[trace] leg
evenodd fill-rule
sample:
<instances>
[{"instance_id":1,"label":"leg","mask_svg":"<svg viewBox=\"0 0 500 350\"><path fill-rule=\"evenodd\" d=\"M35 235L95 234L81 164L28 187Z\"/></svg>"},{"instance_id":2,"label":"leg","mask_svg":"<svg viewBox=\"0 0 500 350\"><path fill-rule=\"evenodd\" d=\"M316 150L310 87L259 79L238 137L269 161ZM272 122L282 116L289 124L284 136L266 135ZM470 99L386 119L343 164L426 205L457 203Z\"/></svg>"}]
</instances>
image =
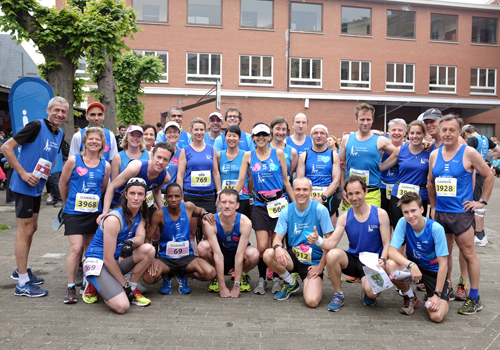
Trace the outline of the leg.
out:
<instances>
[{"instance_id":1,"label":"leg","mask_svg":"<svg viewBox=\"0 0 500 350\"><path fill-rule=\"evenodd\" d=\"M286 253L288 257L287 265L285 266L280 265L276 259L275 253L275 249L269 248L265 251L263 259L265 263L271 270L279 275L280 275L284 274L288 269L289 271L293 270L294 266L292 261L288 255L288 251Z\"/></svg>"},{"instance_id":2,"label":"leg","mask_svg":"<svg viewBox=\"0 0 500 350\"><path fill-rule=\"evenodd\" d=\"M130 282L137 283L141 277L146 271L151 264L154 258L155 250L151 244L146 243L134 249L133 255L132 257L135 264L133 268L133 272L130 278Z\"/></svg>"},{"instance_id":3,"label":"leg","mask_svg":"<svg viewBox=\"0 0 500 350\"><path fill-rule=\"evenodd\" d=\"M205 260L200 258L196 258L188 264L185 272L184 277L192 277L197 279L201 281L210 281L215 278L216 274L215 268L211 265Z\"/></svg>"},{"instance_id":4,"label":"leg","mask_svg":"<svg viewBox=\"0 0 500 350\"><path fill-rule=\"evenodd\" d=\"M264 252L269 248L269 232L265 230L257 230L255 232L257 240L257 248L259 252L259 258L260 256L261 260L259 263L259 277L265 278L266 272L266 266L262 259L263 257Z\"/></svg>"},{"instance_id":5,"label":"leg","mask_svg":"<svg viewBox=\"0 0 500 350\"><path fill-rule=\"evenodd\" d=\"M16 218L17 226L18 226L15 243L15 253L18 270L19 274L23 274L27 273L27 267L28 257L31 245L34 232L36 232L37 228L38 217L39 213L35 213L32 218Z\"/></svg>"},{"instance_id":6,"label":"leg","mask_svg":"<svg viewBox=\"0 0 500 350\"><path fill-rule=\"evenodd\" d=\"M204 240L199 243L197 248L199 257L202 258L207 261L213 266L215 266L215 260L214 262L213 252L210 243L206 240Z\"/></svg>"},{"instance_id":7,"label":"leg","mask_svg":"<svg viewBox=\"0 0 500 350\"><path fill-rule=\"evenodd\" d=\"M124 314L130 307L130 303L124 291L109 300L105 300L105 302L108 306L111 309L115 312L119 314Z\"/></svg>"},{"instance_id":8,"label":"leg","mask_svg":"<svg viewBox=\"0 0 500 350\"><path fill-rule=\"evenodd\" d=\"M258 264L259 260L259 251L255 248L251 246L247 246L244 257L243 264L243 269L242 269L244 273L248 273L250 271Z\"/></svg>"},{"instance_id":9,"label":"leg","mask_svg":"<svg viewBox=\"0 0 500 350\"><path fill-rule=\"evenodd\" d=\"M363 276L361 279L362 287L363 291L368 298L374 299L378 297L381 293L381 292L376 294L374 293L373 292L366 276Z\"/></svg>"},{"instance_id":10,"label":"leg","mask_svg":"<svg viewBox=\"0 0 500 350\"><path fill-rule=\"evenodd\" d=\"M344 250L336 248L331 250L327 254L327 264L326 264L329 277L335 292L342 292L341 283L341 277L342 269L347 268L348 264L348 258Z\"/></svg>"},{"instance_id":11,"label":"leg","mask_svg":"<svg viewBox=\"0 0 500 350\"><path fill-rule=\"evenodd\" d=\"M448 278L450 281L451 284L451 277L453 265L453 261L452 254L454 241L455 235L451 233L446 233L447 244L449 253L448 260Z\"/></svg>"},{"instance_id":12,"label":"leg","mask_svg":"<svg viewBox=\"0 0 500 350\"><path fill-rule=\"evenodd\" d=\"M70 252L68 256L66 264L67 276L68 283L71 284L75 282L76 277L79 264L81 260L81 256L83 249L83 235L69 235L70 248Z\"/></svg>"},{"instance_id":13,"label":"leg","mask_svg":"<svg viewBox=\"0 0 500 350\"><path fill-rule=\"evenodd\" d=\"M457 244L464 257L467 264L467 268L469 272L469 276L472 289L478 289L479 285L480 271L480 263L475 250L474 241L474 230L472 225L468 230L459 236L455 236Z\"/></svg>"},{"instance_id":14,"label":"leg","mask_svg":"<svg viewBox=\"0 0 500 350\"><path fill-rule=\"evenodd\" d=\"M317 277L313 279L305 278L303 285L303 296L305 300L307 306L312 308L316 308L319 304L321 302L322 296L323 278Z\"/></svg>"},{"instance_id":15,"label":"leg","mask_svg":"<svg viewBox=\"0 0 500 350\"><path fill-rule=\"evenodd\" d=\"M439 309L436 311L431 311L427 309L429 315L432 321L438 323L442 322L442 321L447 314L449 310L449 303L445 300L441 299L439 302Z\"/></svg>"}]
</instances>

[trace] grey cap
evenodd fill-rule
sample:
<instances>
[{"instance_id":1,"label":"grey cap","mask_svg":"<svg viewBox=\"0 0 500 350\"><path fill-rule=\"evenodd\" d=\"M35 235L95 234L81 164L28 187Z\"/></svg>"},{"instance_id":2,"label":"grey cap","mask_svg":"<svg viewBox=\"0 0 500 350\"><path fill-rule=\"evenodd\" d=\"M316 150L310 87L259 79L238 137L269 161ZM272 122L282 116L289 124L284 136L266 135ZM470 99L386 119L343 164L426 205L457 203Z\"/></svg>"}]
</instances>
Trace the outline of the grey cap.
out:
<instances>
[{"instance_id":1,"label":"grey cap","mask_svg":"<svg viewBox=\"0 0 500 350\"><path fill-rule=\"evenodd\" d=\"M442 117L442 114L440 110L436 108L431 108L427 110L423 113L423 114L422 120L435 120Z\"/></svg>"}]
</instances>

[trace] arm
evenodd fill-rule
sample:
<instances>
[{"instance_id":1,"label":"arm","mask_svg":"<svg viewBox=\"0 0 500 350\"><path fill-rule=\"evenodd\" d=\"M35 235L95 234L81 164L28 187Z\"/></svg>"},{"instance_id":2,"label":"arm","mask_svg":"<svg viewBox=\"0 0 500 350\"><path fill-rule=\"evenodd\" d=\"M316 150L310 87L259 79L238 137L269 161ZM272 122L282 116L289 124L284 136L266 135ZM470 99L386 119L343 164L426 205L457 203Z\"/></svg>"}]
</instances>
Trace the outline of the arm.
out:
<instances>
[{"instance_id":1,"label":"arm","mask_svg":"<svg viewBox=\"0 0 500 350\"><path fill-rule=\"evenodd\" d=\"M308 279L313 279L317 277L323 272L324 268L326 265L326 255L328 254L328 250L323 250L323 253L320 261L317 266L312 265L308 267L308 273L307 275ZM330 232L326 234L325 233L324 237L327 238L331 236L332 232Z\"/></svg>"},{"instance_id":2,"label":"arm","mask_svg":"<svg viewBox=\"0 0 500 350\"><path fill-rule=\"evenodd\" d=\"M110 274L119 282L122 287L127 283L114 256L116 250L117 240L118 235L121 229L120 224L118 218L110 216L105 219L103 233L103 260L106 267Z\"/></svg>"},{"instance_id":3,"label":"arm","mask_svg":"<svg viewBox=\"0 0 500 350\"><path fill-rule=\"evenodd\" d=\"M147 234L145 238L145 243L151 243L151 240L155 233L157 229L160 225L163 226L164 222L164 214L162 209L157 209L154 213L151 219L151 223L148 230Z\"/></svg>"},{"instance_id":4,"label":"arm","mask_svg":"<svg viewBox=\"0 0 500 350\"><path fill-rule=\"evenodd\" d=\"M212 173L214 185L215 185L217 193L221 190L221 180L218 163L218 153L215 152L215 148L214 150L213 163Z\"/></svg>"},{"instance_id":5,"label":"arm","mask_svg":"<svg viewBox=\"0 0 500 350\"><path fill-rule=\"evenodd\" d=\"M323 194L327 197L328 197L332 196L340 185L341 179L341 173L340 158L337 154L332 152L333 157L332 172L332 181L331 183L324 192Z\"/></svg>"},{"instance_id":6,"label":"arm","mask_svg":"<svg viewBox=\"0 0 500 350\"><path fill-rule=\"evenodd\" d=\"M186 150L182 149L179 156L178 165L178 169L176 181L183 189L185 172L186 167L187 159L185 155L185 151Z\"/></svg>"},{"instance_id":7,"label":"arm","mask_svg":"<svg viewBox=\"0 0 500 350\"><path fill-rule=\"evenodd\" d=\"M108 185L111 172L111 165L107 162L106 161L105 172L102 183L101 190L101 194L104 193Z\"/></svg>"},{"instance_id":8,"label":"arm","mask_svg":"<svg viewBox=\"0 0 500 350\"><path fill-rule=\"evenodd\" d=\"M472 171L477 170L480 175L484 177L483 191L481 197L481 198L487 202L489 200L494 184L495 178L484 160L477 150L467 147L464 154L469 160L471 165ZM483 209L485 205L482 203L474 201L464 201L464 210L469 212L469 210L473 211L477 209ZM465 156L464 159L465 162Z\"/></svg>"},{"instance_id":9,"label":"arm","mask_svg":"<svg viewBox=\"0 0 500 350\"><path fill-rule=\"evenodd\" d=\"M299 156L298 160L297 169L296 167L297 178L304 177L305 175L305 163L306 151Z\"/></svg>"},{"instance_id":10,"label":"arm","mask_svg":"<svg viewBox=\"0 0 500 350\"><path fill-rule=\"evenodd\" d=\"M114 136L113 132L110 131L110 143L109 147L110 147L109 153L110 163L112 163L113 162L115 158L114 158L118 153L118 149L115 136Z\"/></svg>"},{"instance_id":11,"label":"arm","mask_svg":"<svg viewBox=\"0 0 500 350\"><path fill-rule=\"evenodd\" d=\"M251 152L247 151L244 155L243 158L242 163L240 168L238 180L234 188L234 189L239 193L244 185L246 178L247 172L249 171L249 167ZM252 178L251 175L250 178Z\"/></svg>"},{"instance_id":12,"label":"arm","mask_svg":"<svg viewBox=\"0 0 500 350\"><path fill-rule=\"evenodd\" d=\"M398 157L400 150L401 147L397 147L394 151L384 162L379 164L380 171L384 171L394 166L398 163Z\"/></svg>"},{"instance_id":13,"label":"arm","mask_svg":"<svg viewBox=\"0 0 500 350\"><path fill-rule=\"evenodd\" d=\"M28 172L22 167L17 158L13 150L21 145L17 142L16 142L14 138L10 138L10 139L2 144L1 150L3 154L7 161L10 165L19 175L24 182L31 186L34 186L38 184L40 179L37 176L30 172Z\"/></svg>"},{"instance_id":14,"label":"arm","mask_svg":"<svg viewBox=\"0 0 500 350\"><path fill-rule=\"evenodd\" d=\"M292 188L288 179L286 160L285 156L282 150L276 150L279 162L280 162L282 169L282 177L283 183L286 189L287 194L290 199L290 203L295 201L295 199Z\"/></svg>"},{"instance_id":15,"label":"arm","mask_svg":"<svg viewBox=\"0 0 500 350\"><path fill-rule=\"evenodd\" d=\"M324 239L320 247L324 250L330 250L336 248L337 244L341 239L345 229L346 222L347 212L345 212L338 218L337 225L334 231L328 238ZM315 244L318 240L318 235L315 231L309 235L308 240L308 244Z\"/></svg>"},{"instance_id":16,"label":"arm","mask_svg":"<svg viewBox=\"0 0 500 350\"><path fill-rule=\"evenodd\" d=\"M434 177L432 173L434 165L436 160L438 150L436 150L431 153L429 160L429 167L428 180L427 187L429 199L429 202L431 209L430 217L432 218L434 217L433 212L434 207L435 209L436 202L436 198L435 181Z\"/></svg>"},{"instance_id":17,"label":"arm","mask_svg":"<svg viewBox=\"0 0 500 350\"><path fill-rule=\"evenodd\" d=\"M298 154L296 149L294 148L292 148L292 153L291 151L292 156L290 170L290 176L292 176L295 171L298 161Z\"/></svg>"},{"instance_id":18,"label":"arm","mask_svg":"<svg viewBox=\"0 0 500 350\"><path fill-rule=\"evenodd\" d=\"M121 166L121 158L119 154L115 155L111 164L111 181L112 181L119 175L119 171Z\"/></svg>"},{"instance_id":19,"label":"arm","mask_svg":"<svg viewBox=\"0 0 500 350\"><path fill-rule=\"evenodd\" d=\"M391 237L390 224L388 215L386 211L380 208L378 210L379 221L380 225L379 228L383 245L383 249L381 253L380 258L382 258L386 260L388 259L388 250L390 245ZM384 264L382 265L385 265L385 261Z\"/></svg>"},{"instance_id":20,"label":"arm","mask_svg":"<svg viewBox=\"0 0 500 350\"><path fill-rule=\"evenodd\" d=\"M211 225L207 222L203 222L203 228L206 234L207 234L208 240L212 249L216 272L218 278L220 293L220 298L229 298L230 292L225 283L224 268L224 259L219 243L217 239L217 228Z\"/></svg>"},{"instance_id":21,"label":"arm","mask_svg":"<svg viewBox=\"0 0 500 350\"><path fill-rule=\"evenodd\" d=\"M65 206L67 201L68 193L68 185L73 171L76 163L75 157L73 156L68 159L68 160L64 166L60 177L59 184L59 189L61 198L63 202L63 206Z\"/></svg>"},{"instance_id":22,"label":"arm","mask_svg":"<svg viewBox=\"0 0 500 350\"><path fill-rule=\"evenodd\" d=\"M241 234L235 258L234 281L241 282L241 277L243 269L243 264L245 253L250 237L252 229L252 224L250 220L242 214L240 221L240 234ZM238 298L240 292L240 288L234 285L231 293L232 297Z\"/></svg>"},{"instance_id":23,"label":"arm","mask_svg":"<svg viewBox=\"0 0 500 350\"><path fill-rule=\"evenodd\" d=\"M80 153L81 138L81 134L82 133L78 132L74 134L72 138L70 147L69 156L75 155Z\"/></svg>"},{"instance_id":24,"label":"arm","mask_svg":"<svg viewBox=\"0 0 500 350\"><path fill-rule=\"evenodd\" d=\"M499 155L500 155L500 146L496 145L495 147L491 149L491 151L487 153L486 157L488 158L493 157Z\"/></svg>"},{"instance_id":25,"label":"arm","mask_svg":"<svg viewBox=\"0 0 500 350\"><path fill-rule=\"evenodd\" d=\"M392 154L395 149L396 148L388 138L384 137L379 137L377 141L378 148L380 152L384 152L390 155Z\"/></svg>"},{"instance_id":26,"label":"arm","mask_svg":"<svg viewBox=\"0 0 500 350\"><path fill-rule=\"evenodd\" d=\"M346 155L346 149L349 136L350 135L344 135L341 142L341 147L339 155L341 164L341 185L343 186L345 182L346 171L342 165L342 164L346 166L347 166ZM343 201L345 204L350 205L350 203L347 197L347 194L344 187L342 191L342 195Z\"/></svg>"},{"instance_id":27,"label":"arm","mask_svg":"<svg viewBox=\"0 0 500 350\"><path fill-rule=\"evenodd\" d=\"M278 233L275 233L275 236L272 243L272 247L273 247L277 244L281 246L275 249L275 256L278 263L282 266L286 267L289 257L286 251L283 247L283 243L282 243L284 236Z\"/></svg>"}]
</instances>

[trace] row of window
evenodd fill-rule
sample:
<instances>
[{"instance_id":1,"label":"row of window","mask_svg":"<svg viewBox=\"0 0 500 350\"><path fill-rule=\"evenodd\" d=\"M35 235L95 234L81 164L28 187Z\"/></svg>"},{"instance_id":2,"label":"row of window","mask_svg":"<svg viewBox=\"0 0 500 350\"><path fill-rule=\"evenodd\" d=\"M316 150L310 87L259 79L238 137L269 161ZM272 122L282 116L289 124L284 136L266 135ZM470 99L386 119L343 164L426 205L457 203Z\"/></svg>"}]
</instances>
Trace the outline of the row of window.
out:
<instances>
[{"instance_id":1,"label":"row of window","mask_svg":"<svg viewBox=\"0 0 500 350\"><path fill-rule=\"evenodd\" d=\"M244 28L274 29L273 0L240 0L240 26ZM317 4L292 2L290 12L290 28L295 31L316 32L323 32L323 4ZM208 25L218 26L222 25L222 0L187 0L187 24L196 25ZM368 8L341 6L341 34L367 36L372 36L372 9ZM416 11L387 10L387 37L415 39L416 25ZM458 15L439 14L431 13L431 21L430 40L458 42ZM138 20L148 22L163 22L168 23L168 0L133 0L133 7L138 13ZM497 36L498 18L472 17L471 43L497 44Z\"/></svg>"}]
</instances>

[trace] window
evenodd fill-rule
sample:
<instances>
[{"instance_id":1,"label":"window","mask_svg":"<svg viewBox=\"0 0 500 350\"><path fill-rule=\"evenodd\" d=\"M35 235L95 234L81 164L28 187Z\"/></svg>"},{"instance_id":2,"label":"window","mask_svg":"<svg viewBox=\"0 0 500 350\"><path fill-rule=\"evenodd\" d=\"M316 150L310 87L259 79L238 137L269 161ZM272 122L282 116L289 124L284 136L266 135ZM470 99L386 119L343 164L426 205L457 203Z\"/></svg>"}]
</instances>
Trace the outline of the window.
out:
<instances>
[{"instance_id":1,"label":"window","mask_svg":"<svg viewBox=\"0 0 500 350\"><path fill-rule=\"evenodd\" d=\"M429 92L454 93L456 92L456 67L450 66L439 66L431 65L430 69Z\"/></svg>"},{"instance_id":2,"label":"window","mask_svg":"<svg viewBox=\"0 0 500 350\"><path fill-rule=\"evenodd\" d=\"M322 32L322 5L318 4L313 4L297 3L291 2L291 29L299 31L313 31Z\"/></svg>"},{"instance_id":3,"label":"window","mask_svg":"<svg viewBox=\"0 0 500 350\"><path fill-rule=\"evenodd\" d=\"M187 82L210 83L216 83L218 79L221 79L221 54L199 53L187 53Z\"/></svg>"},{"instance_id":4,"label":"window","mask_svg":"<svg viewBox=\"0 0 500 350\"><path fill-rule=\"evenodd\" d=\"M390 37L415 38L415 12L411 11L403 11L387 10L387 36Z\"/></svg>"},{"instance_id":5,"label":"window","mask_svg":"<svg viewBox=\"0 0 500 350\"><path fill-rule=\"evenodd\" d=\"M158 57L163 63L163 74L159 81L162 82L168 82L168 52L164 51L160 51L140 50L133 50L133 52L137 54L140 57L147 55L154 55Z\"/></svg>"},{"instance_id":6,"label":"window","mask_svg":"<svg viewBox=\"0 0 500 350\"><path fill-rule=\"evenodd\" d=\"M472 17L472 36L471 41L474 43L497 44L497 35L498 19L494 18Z\"/></svg>"},{"instance_id":7,"label":"window","mask_svg":"<svg viewBox=\"0 0 500 350\"><path fill-rule=\"evenodd\" d=\"M138 12L137 21L158 22L168 22L168 0L133 0L132 4L134 9Z\"/></svg>"},{"instance_id":8,"label":"window","mask_svg":"<svg viewBox=\"0 0 500 350\"><path fill-rule=\"evenodd\" d=\"M342 33L356 35L371 35L371 9L365 8L350 7L342 6Z\"/></svg>"},{"instance_id":9,"label":"window","mask_svg":"<svg viewBox=\"0 0 500 350\"><path fill-rule=\"evenodd\" d=\"M454 42L458 41L457 34L458 16L454 15L436 14L431 14L431 40L453 41Z\"/></svg>"},{"instance_id":10,"label":"window","mask_svg":"<svg viewBox=\"0 0 500 350\"><path fill-rule=\"evenodd\" d=\"M370 62L362 61L341 61L341 88L360 89L370 89Z\"/></svg>"},{"instance_id":11,"label":"window","mask_svg":"<svg viewBox=\"0 0 500 350\"><path fill-rule=\"evenodd\" d=\"M188 0L188 24L213 25L220 25L222 24L221 20L222 6L221 0Z\"/></svg>"},{"instance_id":12,"label":"window","mask_svg":"<svg viewBox=\"0 0 500 350\"><path fill-rule=\"evenodd\" d=\"M267 85L273 85L273 56L258 56L240 55L240 84Z\"/></svg>"},{"instance_id":13,"label":"window","mask_svg":"<svg viewBox=\"0 0 500 350\"><path fill-rule=\"evenodd\" d=\"M86 71L86 59L82 57L78 59L78 66L76 71L75 74L76 77L81 78L87 80L90 78L90 74Z\"/></svg>"},{"instance_id":14,"label":"window","mask_svg":"<svg viewBox=\"0 0 500 350\"><path fill-rule=\"evenodd\" d=\"M414 64L394 63L387 63L386 70L386 90L397 90L414 91Z\"/></svg>"},{"instance_id":15,"label":"window","mask_svg":"<svg viewBox=\"0 0 500 350\"><path fill-rule=\"evenodd\" d=\"M487 94L496 95L496 69L486 68L471 68L471 79L470 88L471 94Z\"/></svg>"},{"instance_id":16,"label":"window","mask_svg":"<svg viewBox=\"0 0 500 350\"><path fill-rule=\"evenodd\" d=\"M291 58L290 67L290 86L308 86L321 87L322 83L321 69L322 67L322 59L298 58Z\"/></svg>"},{"instance_id":17,"label":"window","mask_svg":"<svg viewBox=\"0 0 500 350\"><path fill-rule=\"evenodd\" d=\"M273 28L273 0L241 0L241 27L247 27L269 29Z\"/></svg>"}]
</instances>

